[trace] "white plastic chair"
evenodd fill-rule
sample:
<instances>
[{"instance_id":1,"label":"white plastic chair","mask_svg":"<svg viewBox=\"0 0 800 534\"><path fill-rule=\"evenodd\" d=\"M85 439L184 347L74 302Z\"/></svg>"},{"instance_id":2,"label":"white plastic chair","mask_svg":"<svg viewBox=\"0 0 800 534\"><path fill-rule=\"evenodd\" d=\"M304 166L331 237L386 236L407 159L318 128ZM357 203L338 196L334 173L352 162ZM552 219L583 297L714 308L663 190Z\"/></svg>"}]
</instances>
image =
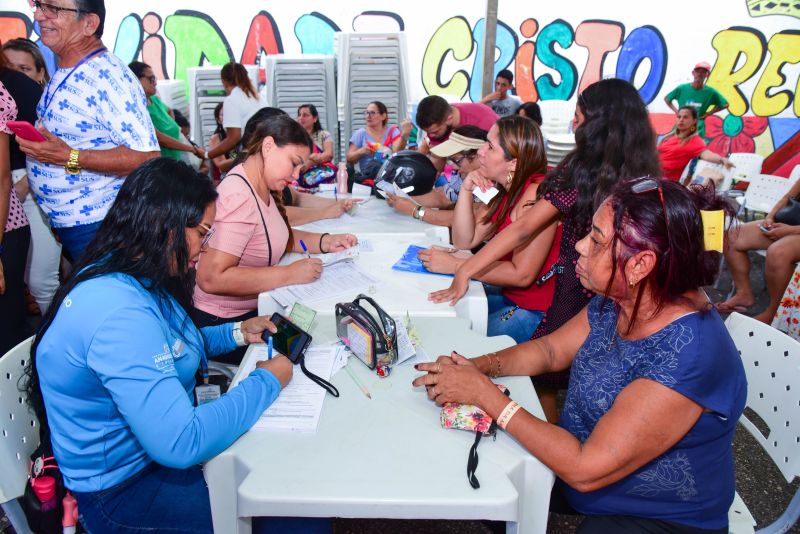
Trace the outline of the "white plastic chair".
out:
<instances>
[{"instance_id":1,"label":"white plastic chair","mask_svg":"<svg viewBox=\"0 0 800 534\"><path fill-rule=\"evenodd\" d=\"M25 393L19 391L19 380L23 373L28 362L33 336L16 346L0 358L0 474L0 500L3 510L18 534L31 533L24 514L18 500L24 493L28 475L30 456L39 444L39 431L37 418L29 410Z\"/></svg>"},{"instance_id":2,"label":"white plastic chair","mask_svg":"<svg viewBox=\"0 0 800 534\"><path fill-rule=\"evenodd\" d=\"M768 213L772 208L789 190L792 186L794 182L789 179L778 176L764 174L760 174L753 177L743 197L737 197L736 200L740 207L740 211L744 208L745 214L749 211L765 213Z\"/></svg>"},{"instance_id":3,"label":"white plastic chair","mask_svg":"<svg viewBox=\"0 0 800 534\"><path fill-rule=\"evenodd\" d=\"M733 163L734 167L726 174L726 178L721 190L725 191L731 188L733 180L749 182L755 176L761 174L764 157L758 154L752 153L732 153L728 159Z\"/></svg>"},{"instance_id":4,"label":"white plastic chair","mask_svg":"<svg viewBox=\"0 0 800 534\"><path fill-rule=\"evenodd\" d=\"M540 100L538 102L541 112L543 121L541 129L549 138L551 135L564 134L569 133L569 126L573 118L575 109L574 105L567 101L563 100Z\"/></svg>"},{"instance_id":5,"label":"white plastic chair","mask_svg":"<svg viewBox=\"0 0 800 534\"><path fill-rule=\"evenodd\" d=\"M754 437L778 468L788 483L800 475L800 375L800 343L770 326L735 312L728 317L725 324L742 358L748 383L747 407L758 415L769 428L767 436L743 414L739 422ZM752 516L737 493L729 514L729 530L736 533L753 532L756 524ZM774 523L756 532L767 534L786 532L800 519L800 489L794 496L784 513Z\"/></svg>"}]
</instances>

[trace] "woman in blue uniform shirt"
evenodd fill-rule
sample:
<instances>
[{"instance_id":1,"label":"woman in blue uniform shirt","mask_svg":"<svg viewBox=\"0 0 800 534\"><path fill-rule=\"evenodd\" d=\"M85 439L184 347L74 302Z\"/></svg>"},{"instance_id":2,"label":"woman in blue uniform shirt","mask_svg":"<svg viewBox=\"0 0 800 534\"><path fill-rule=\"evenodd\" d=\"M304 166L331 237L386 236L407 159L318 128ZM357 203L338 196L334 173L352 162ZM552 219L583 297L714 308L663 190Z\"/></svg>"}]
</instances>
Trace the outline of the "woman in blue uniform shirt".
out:
<instances>
[{"instance_id":1,"label":"woman in blue uniform shirt","mask_svg":"<svg viewBox=\"0 0 800 534\"><path fill-rule=\"evenodd\" d=\"M264 316L198 330L187 315L194 284L190 272L213 232L216 192L210 180L181 162L160 157L143 164L127 177L107 217L68 281L59 290L33 345L28 387L29 398L41 422L47 421L54 453L64 477L65 486L76 496L83 525L91 532L137 532L141 530L168 530L172 532L212 532L208 491L199 464L222 452L257 421L260 414L273 402L292 375L292 364L282 355L262 363L234 389L214 401L194 406L195 373L206 358L261 339L261 332L276 329Z\"/></svg>"}]
</instances>

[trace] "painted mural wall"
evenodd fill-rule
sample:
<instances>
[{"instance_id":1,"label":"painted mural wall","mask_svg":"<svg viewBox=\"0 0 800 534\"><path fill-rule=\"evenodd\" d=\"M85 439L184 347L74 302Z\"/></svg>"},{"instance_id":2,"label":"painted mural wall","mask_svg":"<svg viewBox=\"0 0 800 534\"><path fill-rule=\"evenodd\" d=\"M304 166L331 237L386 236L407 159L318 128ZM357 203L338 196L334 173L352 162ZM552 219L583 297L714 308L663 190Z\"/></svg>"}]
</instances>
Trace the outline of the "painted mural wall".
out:
<instances>
[{"instance_id":1,"label":"painted mural wall","mask_svg":"<svg viewBox=\"0 0 800 534\"><path fill-rule=\"evenodd\" d=\"M708 83L718 89L730 102L729 110L706 120L711 149L719 153L756 152L765 155L764 172L787 176L800 161L800 101L795 97L800 88L800 3L769 0L674 0L670 3L617 1L525 2L499 0L495 72L507 67L514 72L517 94L525 100L554 99L573 100L585 86L605 77L621 77L634 83L651 110L654 127L660 134L669 130L675 120L662 99L676 85L690 81L694 63L706 60L714 66ZM190 2L141 0L134 3L109 0L104 42L126 62L139 58L152 66L160 79L185 79L186 68L206 64L221 64L231 60L260 65L267 53L333 53L333 34L338 31L405 31L408 39L413 97L416 101L428 94L448 95L453 100L476 101L480 99L485 7L483 0L454 0L392 2L356 0L322 3L303 0L276 2L194 0ZM0 10L0 41L22 36L38 39L28 0L3 0Z\"/></svg>"}]
</instances>

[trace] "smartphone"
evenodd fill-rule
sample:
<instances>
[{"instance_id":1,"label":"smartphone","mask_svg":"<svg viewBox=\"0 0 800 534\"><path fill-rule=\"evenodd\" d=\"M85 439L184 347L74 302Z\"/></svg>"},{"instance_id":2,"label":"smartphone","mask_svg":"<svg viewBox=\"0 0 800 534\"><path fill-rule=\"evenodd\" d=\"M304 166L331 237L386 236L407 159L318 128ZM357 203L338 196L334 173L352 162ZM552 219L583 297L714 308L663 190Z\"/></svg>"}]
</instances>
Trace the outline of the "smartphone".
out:
<instances>
[{"instance_id":1,"label":"smartphone","mask_svg":"<svg viewBox=\"0 0 800 534\"><path fill-rule=\"evenodd\" d=\"M41 142L46 141L46 139L31 123L24 121L7 121L8 127L19 137L28 141Z\"/></svg>"},{"instance_id":2,"label":"smartphone","mask_svg":"<svg viewBox=\"0 0 800 534\"><path fill-rule=\"evenodd\" d=\"M270 319L277 328L277 332L273 334L265 330L262 335L262 339L266 342L270 334L273 339L273 346L275 350L289 358L292 363L297 363L299 359L304 353L312 341L312 337L293 323L287 318L278 313L274 313Z\"/></svg>"}]
</instances>

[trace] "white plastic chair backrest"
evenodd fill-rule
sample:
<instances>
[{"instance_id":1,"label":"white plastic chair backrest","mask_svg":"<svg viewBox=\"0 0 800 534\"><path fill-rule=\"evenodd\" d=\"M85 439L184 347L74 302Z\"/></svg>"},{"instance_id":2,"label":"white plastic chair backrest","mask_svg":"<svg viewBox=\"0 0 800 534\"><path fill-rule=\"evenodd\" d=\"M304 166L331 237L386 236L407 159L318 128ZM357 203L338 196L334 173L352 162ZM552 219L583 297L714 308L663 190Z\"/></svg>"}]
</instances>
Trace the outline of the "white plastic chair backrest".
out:
<instances>
[{"instance_id":1,"label":"white plastic chair backrest","mask_svg":"<svg viewBox=\"0 0 800 534\"><path fill-rule=\"evenodd\" d=\"M771 458L789 483L800 474L800 342L757 320L734 312L728 318L725 324L742 358L748 383L747 407L757 414L769 429L766 435L745 415L739 420Z\"/></svg>"},{"instance_id":2,"label":"white plastic chair backrest","mask_svg":"<svg viewBox=\"0 0 800 534\"><path fill-rule=\"evenodd\" d=\"M30 455L39 444L39 428L37 419L29 410L26 395L18 389L19 380L27 364L33 337L31 337L16 346L0 358L0 474L0 502L5 502L23 495L27 479Z\"/></svg>"},{"instance_id":3,"label":"white plastic chair backrest","mask_svg":"<svg viewBox=\"0 0 800 534\"><path fill-rule=\"evenodd\" d=\"M727 183L727 188L729 188L729 174L723 165L709 162L705 160L699 159L695 168L693 175L693 182L698 177L702 176L708 178L707 171L714 171L714 174L718 173L723 175L723 181L718 186L719 191L724 191Z\"/></svg>"},{"instance_id":4,"label":"white plastic chair backrest","mask_svg":"<svg viewBox=\"0 0 800 534\"><path fill-rule=\"evenodd\" d=\"M791 185L792 185L797 182L800 178L800 164L799 164L794 167L794 168L790 174L788 179Z\"/></svg>"},{"instance_id":5,"label":"white plastic chair backrest","mask_svg":"<svg viewBox=\"0 0 800 534\"><path fill-rule=\"evenodd\" d=\"M734 153L729 156L729 160L735 165L731 171L732 179L739 181L751 181L752 177L761 173L764 157L758 154L752 153Z\"/></svg>"},{"instance_id":6,"label":"white plastic chair backrest","mask_svg":"<svg viewBox=\"0 0 800 534\"><path fill-rule=\"evenodd\" d=\"M569 125L574 115L574 105L564 100L540 100L538 102L542 116L543 122L542 127L547 130L548 134L568 133L569 129Z\"/></svg>"},{"instance_id":7,"label":"white plastic chair backrest","mask_svg":"<svg viewBox=\"0 0 800 534\"><path fill-rule=\"evenodd\" d=\"M772 175L760 174L753 177L745 193L745 207L750 210L768 213L772 208L788 191L792 185L787 178Z\"/></svg>"}]
</instances>

